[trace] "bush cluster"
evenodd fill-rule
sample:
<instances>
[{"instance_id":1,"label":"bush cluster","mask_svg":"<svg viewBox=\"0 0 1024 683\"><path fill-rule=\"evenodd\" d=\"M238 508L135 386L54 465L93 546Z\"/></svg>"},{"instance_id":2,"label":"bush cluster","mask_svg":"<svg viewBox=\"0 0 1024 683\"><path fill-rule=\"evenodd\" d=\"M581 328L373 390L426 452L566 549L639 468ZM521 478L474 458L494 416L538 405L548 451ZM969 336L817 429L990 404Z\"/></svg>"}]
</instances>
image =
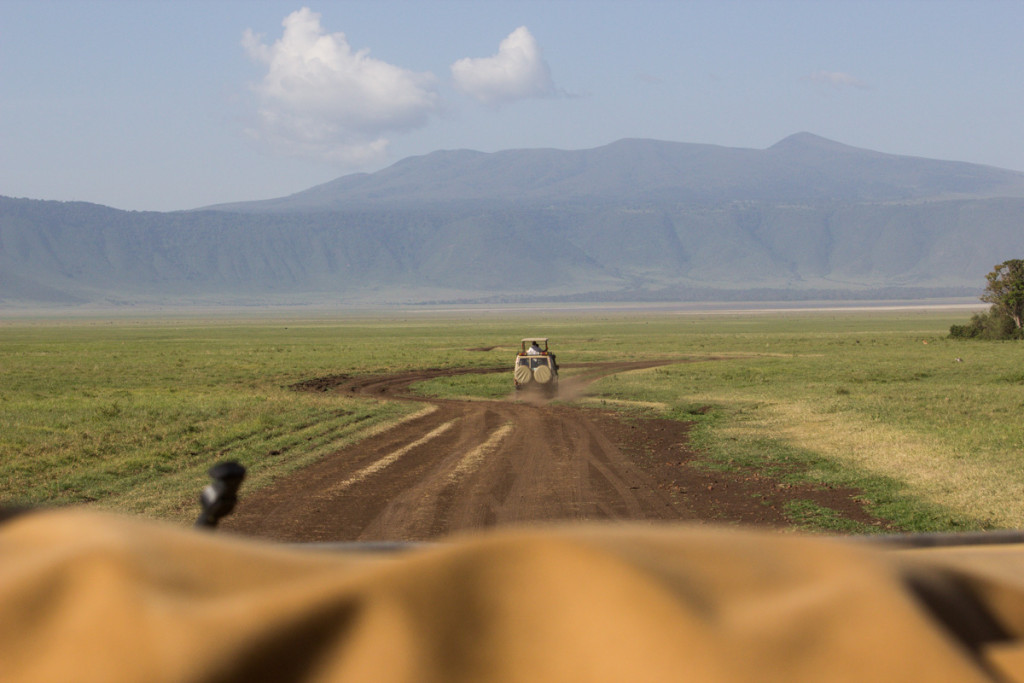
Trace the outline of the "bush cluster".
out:
<instances>
[{"instance_id":1,"label":"bush cluster","mask_svg":"<svg viewBox=\"0 0 1024 683\"><path fill-rule=\"evenodd\" d=\"M1024 338L1024 332L1016 326L1012 318L994 305L988 312L974 314L969 322L965 325L953 325L950 329L950 338L968 338L992 340L1020 339Z\"/></svg>"}]
</instances>

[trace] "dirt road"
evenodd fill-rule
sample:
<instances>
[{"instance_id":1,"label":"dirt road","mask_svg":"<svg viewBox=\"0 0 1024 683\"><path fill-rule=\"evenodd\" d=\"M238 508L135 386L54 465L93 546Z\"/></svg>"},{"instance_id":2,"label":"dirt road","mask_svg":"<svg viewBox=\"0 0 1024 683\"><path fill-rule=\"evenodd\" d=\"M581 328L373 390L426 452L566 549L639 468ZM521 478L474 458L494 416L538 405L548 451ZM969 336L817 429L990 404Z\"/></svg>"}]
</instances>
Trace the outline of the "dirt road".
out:
<instances>
[{"instance_id":1,"label":"dirt road","mask_svg":"<svg viewBox=\"0 0 1024 683\"><path fill-rule=\"evenodd\" d=\"M425 540L457 531L502 525L569 520L709 520L780 526L790 523L782 508L788 498L812 499L858 521L875 522L854 501L857 492L807 487L783 489L755 473L714 473L692 465L697 456L688 449L687 424L669 420L626 420L611 413L516 396L503 401L457 401L414 397L406 390L412 382L463 372L495 372L480 369L426 371L381 377L332 377L310 380L296 388L335 391L420 402L422 409L388 431L341 450L263 490L242 497L235 514L224 521L223 528L238 533L288 541ZM560 397L579 395L594 380L605 375L665 365L665 360L577 365L574 376L562 380Z\"/></svg>"}]
</instances>

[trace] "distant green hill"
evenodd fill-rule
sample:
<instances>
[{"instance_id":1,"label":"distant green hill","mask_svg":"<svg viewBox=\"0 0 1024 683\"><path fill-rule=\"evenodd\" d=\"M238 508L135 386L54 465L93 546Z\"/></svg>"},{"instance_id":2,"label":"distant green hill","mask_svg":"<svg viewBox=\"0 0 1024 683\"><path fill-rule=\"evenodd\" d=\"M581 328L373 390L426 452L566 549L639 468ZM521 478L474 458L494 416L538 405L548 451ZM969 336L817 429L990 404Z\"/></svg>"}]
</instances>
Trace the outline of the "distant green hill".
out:
<instances>
[{"instance_id":1,"label":"distant green hill","mask_svg":"<svg viewBox=\"0 0 1024 683\"><path fill-rule=\"evenodd\" d=\"M127 212L90 204L0 198L0 305L111 303L212 304L403 302L458 300L663 300L860 298L977 295L994 263L1024 255L1024 174L977 165L897 156L857 149L802 132L762 151L644 140L623 140L591 151L517 150L494 153L447 151L407 159L377 173L349 175L288 197L173 213Z\"/></svg>"}]
</instances>

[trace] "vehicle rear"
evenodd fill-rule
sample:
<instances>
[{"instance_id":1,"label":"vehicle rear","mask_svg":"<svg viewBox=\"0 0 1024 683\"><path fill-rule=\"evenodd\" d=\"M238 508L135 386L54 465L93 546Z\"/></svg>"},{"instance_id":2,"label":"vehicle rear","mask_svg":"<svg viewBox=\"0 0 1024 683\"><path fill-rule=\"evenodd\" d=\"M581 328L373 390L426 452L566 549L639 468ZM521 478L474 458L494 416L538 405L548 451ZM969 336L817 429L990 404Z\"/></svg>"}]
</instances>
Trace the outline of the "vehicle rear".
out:
<instances>
[{"instance_id":1,"label":"vehicle rear","mask_svg":"<svg viewBox=\"0 0 1024 683\"><path fill-rule=\"evenodd\" d=\"M527 338L522 340L521 351L517 354L514 365L513 374L514 385L516 390L539 390L551 395L557 392L558 378L558 366L554 354L548 350L548 338Z\"/></svg>"}]
</instances>

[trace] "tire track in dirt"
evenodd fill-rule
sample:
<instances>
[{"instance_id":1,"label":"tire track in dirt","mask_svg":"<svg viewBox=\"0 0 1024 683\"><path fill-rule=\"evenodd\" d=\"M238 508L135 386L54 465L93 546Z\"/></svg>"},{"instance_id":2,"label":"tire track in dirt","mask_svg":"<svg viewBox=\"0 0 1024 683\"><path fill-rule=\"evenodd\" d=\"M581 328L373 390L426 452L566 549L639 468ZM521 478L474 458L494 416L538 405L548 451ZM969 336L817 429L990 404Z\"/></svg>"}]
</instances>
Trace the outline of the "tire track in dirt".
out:
<instances>
[{"instance_id":1,"label":"tire track in dirt","mask_svg":"<svg viewBox=\"0 0 1024 683\"><path fill-rule=\"evenodd\" d=\"M399 541L432 539L458 531L505 525L578 520L686 520L788 526L785 503L795 498L812 499L864 524L885 524L864 512L856 490L785 487L758 472L736 473L711 472L691 464L700 458L687 447L687 424L661 419L629 421L610 413L551 402L536 394L513 392L505 401L463 401L416 397L408 391L409 384L427 379L464 373L509 372L504 369L430 370L371 377L340 375L310 380L294 387L301 390L331 391L422 403L425 409L248 496L243 489L236 513L221 524L227 531L285 541ZM564 367L575 372L561 381L559 398L578 398L594 380L612 374L704 359L597 363Z\"/></svg>"},{"instance_id":2,"label":"tire track in dirt","mask_svg":"<svg viewBox=\"0 0 1024 683\"><path fill-rule=\"evenodd\" d=\"M410 383L463 371L438 370L405 373L383 377L350 377L342 375L302 383L304 388L416 401L435 406L435 410L341 450L261 491L242 497L235 515L224 521L224 528L241 533L294 541L383 540L414 540L434 538L455 531L498 525L585 519L695 519L695 513L662 491L589 420L585 411L528 394L503 401L466 401L417 398L408 393ZM608 362L578 367L580 373L561 382L561 396L578 396L593 380L613 373L654 367L676 361ZM470 372L506 372L505 368Z\"/></svg>"}]
</instances>

